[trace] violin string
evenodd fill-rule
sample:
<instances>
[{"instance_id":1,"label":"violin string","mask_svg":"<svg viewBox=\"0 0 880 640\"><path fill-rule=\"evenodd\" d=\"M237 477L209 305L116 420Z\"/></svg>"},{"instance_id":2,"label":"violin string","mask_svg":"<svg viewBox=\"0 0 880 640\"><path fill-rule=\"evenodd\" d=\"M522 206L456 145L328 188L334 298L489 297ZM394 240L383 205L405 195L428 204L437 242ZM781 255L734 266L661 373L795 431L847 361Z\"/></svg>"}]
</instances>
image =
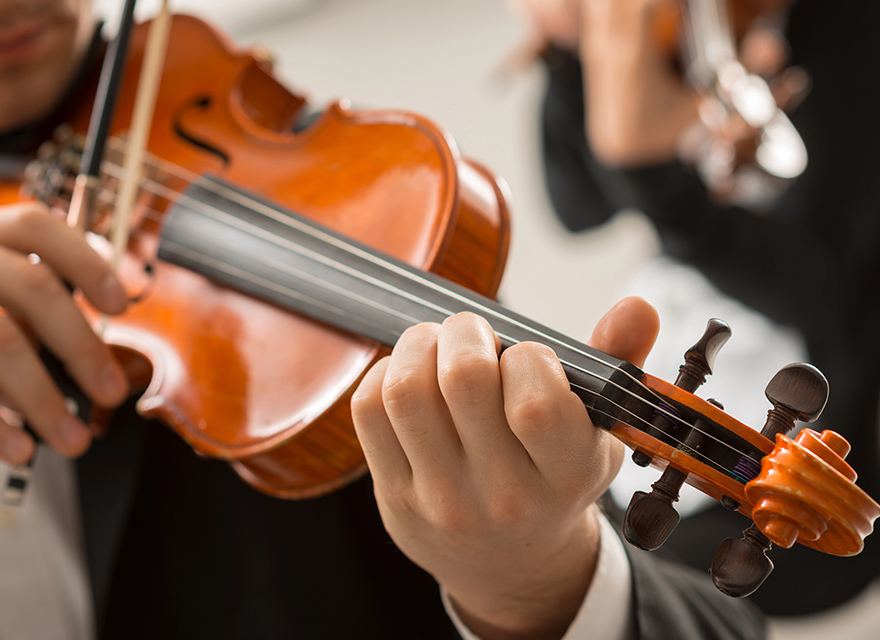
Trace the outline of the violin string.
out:
<instances>
[{"instance_id":1,"label":"violin string","mask_svg":"<svg viewBox=\"0 0 880 640\"><path fill-rule=\"evenodd\" d=\"M362 296L355 295L348 291L321 280L313 278L310 274L281 263L275 263L274 268L294 273L299 278L328 289L334 289L340 295L352 300L356 300L361 304L375 308L385 313L394 315L410 324L415 324L419 319L403 315L394 310ZM672 414L665 407L649 403L629 390L608 379L579 367L563 359L561 361L577 371L590 375L604 382L612 384L622 391L648 404L656 411L666 415L670 418L677 419L683 424L731 449L741 456L745 456L746 454L727 443ZM451 310L431 303L423 299L395 289L390 289L384 281L372 278L368 278L373 284L398 295L405 295L418 304L436 311L444 315L451 315ZM267 280L262 280L259 284L276 289L280 289L278 284ZM285 287L281 287L283 293L303 298L302 292L294 292ZM347 272L354 277L366 281L367 279L361 272L350 270ZM190 205L204 208L212 206L194 200ZM266 257L261 254L254 254L255 259L266 264ZM196 260L205 263L209 258L201 254L194 257ZM575 388L598 395L582 386L572 383ZM500 335L512 343L516 341L501 332ZM303 254L302 248L293 243L294 250ZM269 235L267 239L278 242L276 237ZM231 216L219 210L218 214L227 217ZM339 270L340 266L334 262L330 265ZM234 222L241 225L241 221L233 217ZM613 365L605 363L608 368L615 369ZM245 232L253 233L252 229L244 229ZM193 200L186 195L181 198ZM318 254L310 256L314 258ZM314 298L309 299L314 302Z\"/></svg>"},{"instance_id":2,"label":"violin string","mask_svg":"<svg viewBox=\"0 0 880 640\"><path fill-rule=\"evenodd\" d=\"M653 407L655 411L665 414L668 418L681 423L733 450L738 454L744 456L748 455L731 445L723 441L711 434L703 432L694 425L687 422L679 416L671 413L662 406L650 403L638 396L628 389L621 387L612 381L602 378L571 363L564 362L576 370L609 383L640 401L645 403ZM200 208L204 214L216 218L220 217L205 209L210 209L223 216L230 217L226 213L216 209L217 208L198 201L182 193L156 183L148 179L144 179L144 183L149 183L150 187L144 190L169 199L187 200L193 208ZM611 369L622 371L659 401L659 399L654 392L646 387L637 379L633 377L623 370L615 366L577 348L558 340L551 336L537 332L543 337L554 341L598 362ZM513 320L502 315L489 308L483 307L481 309L489 312L499 318L509 321ZM435 310L447 315L451 314L450 310L434 306ZM363 279L363 273L351 271L350 275ZM418 303L430 306L426 301L420 298L412 298ZM374 283L388 290L386 283L379 281L374 281ZM277 243L277 238L269 235L268 239ZM221 185L216 185L226 191L230 191L228 188ZM312 230L308 226L304 232L308 233ZM401 294L406 293L397 289L396 293ZM335 264L328 266L333 266L338 269L340 265ZM178 173L189 171L182 168ZM504 337L513 342L509 336L502 336ZM250 202L245 202L243 206L248 206ZM219 194L219 189L215 189L214 192ZM253 233L249 229L243 231ZM236 195L241 195L236 192L231 192ZM226 194L220 193L221 197ZM468 304L473 301L467 300ZM578 384L574 386L581 388ZM235 221L240 222L236 217ZM259 259L264 259L261 255ZM404 272L409 276L409 272ZM531 329L529 326L524 328ZM250 200L248 197L244 200ZM258 202L257 204L265 206ZM255 208L249 206L252 210ZM153 210L157 215L159 213Z\"/></svg>"},{"instance_id":3,"label":"violin string","mask_svg":"<svg viewBox=\"0 0 880 640\"><path fill-rule=\"evenodd\" d=\"M408 271L400 269L373 253L366 253L347 243L341 245L338 238L321 233L319 230L299 224L294 219L286 217L279 218L276 212L270 210L270 217L288 226L295 227L307 235L327 241L346 251L359 254L363 258L377 266L388 268L408 279L415 280L415 276ZM219 196L238 201L238 203L256 213L265 213L266 205L246 197L211 179L200 175L162 159L153 157L156 164L162 163L177 173L177 177L193 181L199 180L216 186L213 187L204 186L207 190ZM208 211L205 204L145 177L141 183L150 185L145 191L169 200L184 201L194 209L200 209L205 215L216 219L220 217ZM628 372L594 355L581 350L552 336L535 331L540 337L556 343L600 364L619 371L641 386L658 401L662 401L660 397ZM469 299L464 299L464 303L473 305L485 313L517 325L521 328L532 331L536 330ZM455 293L438 287L429 281L419 279L419 283L456 297ZM214 206L206 206L221 215L226 215ZM157 214L155 219L159 219L162 215L153 208L152 212ZM108 166L121 170L120 166L110 163ZM361 277L360 273L352 274Z\"/></svg>"},{"instance_id":4,"label":"violin string","mask_svg":"<svg viewBox=\"0 0 880 640\"><path fill-rule=\"evenodd\" d=\"M345 311L299 291L292 291L272 280L234 266L226 262L166 239L178 254L184 254L190 259L248 280L255 284L274 289L283 293L294 296L335 312L342 313ZM370 299L333 284L314 277L309 273L285 264L276 263L279 268L327 289L331 289L340 295L364 305L370 306L413 325L418 323L419 319L400 311L380 304ZM617 409L649 427L653 426L650 421L594 390L570 382L571 386L606 401ZM694 449L683 441L667 433L668 438L692 454L698 456L732 474L731 470L719 464L703 453ZM728 446L741 455L747 455L693 425L688 425L695 431ZM614 420L621 419L594 406L595 411ZM581 370L604 382L614 382L597 374ZM662 407L658 407L635 395L651 408L662 410ZM638 429L636 425L628 421L621 421L629 426ZM575 369L578 367L567 363ZM503 336L510 340L510 336Z\"/></svg>"},{"instance_id":5,"label":"violin string","mask_svg":"<svg viewBox=\"0 0 880 640\"><path fill-rule=\"evenodd\" d=\"M173 198L180 202L188 204L191 208L199 210L207 216L217 219L221 217L232 218L231 222L239 224L239 220L212 206L194 199L182 193L156 183L145 178L141 184L148 183L151 187L144 190L155 195L169 199ZM370 282L393 293L405 297L445 315L451 315L452 312L448 309L431 304L422 298L411 295L404 291L396 288L390 290L385 282L372 278L368 278L362 273L358 271L347 269L346 272L359 279ZM549 336L536 332L543 337L547 338L580 354L590 358L609 368L623 372L634 381L641 384L637 379L618 367L568 344ZM322 256L313 252L308 252L312 258L323 262L328 266L341 270L345 266L335 261L328 261ZM148 211L157 215L149 215L148 219L158 220L162 216L155 208ZM565 362L581 373L591 374L589 371L583 370L575 365ZM486 309L498 318L510 321L507 317L499 315L490 309ZM293 250L305 255L299 245L293 244ZM265 239L278 243L277 238L269 234ZM646 387L643 388L650 393L659 401L659 397ZM253 235L253 231L249 228L242 230ZM653 405L656 410L663 411L662 407ZM265 260L265 256L259 256L259 260ZM506 338L513 341L509 336L502 335ZM217 212L212 214L209 210ZM116 165L116 169L122 169ZM687 426L693 426L683 422Z\"/></svg>"},{"instance_id":6,"label":"violin string","mask_svg":"<svg viewBox=\"0 0 880 640\"><path fill-rule=\"evenodd\" d=\"M189 248L166 239L162 241L173 246L178 254L185 254L192 260L199 263L221 269L252 282L340 314L342 310L327 304L323 301L256 275L220 262L208 255L195 252ZM275 268L286 271L304 280L328 290L333 290L339 295L365 306L371 307L413 325L418 323L419 319L320 279L315 278L309 273L281 263L276 263ZM663 407L650 403L609 379L595 373L583 369L561 358L560 361L575 370L610 384L670 418L676 417ZM576 389L604 399L622 411L651 427L650 422L597 392L570 381L570 385ZM687 421L680 420L686 426L743 456L748 455ZM450 311L423 301L423 306L428 306L447 315L451 315ZM383 326L361 317L361 321L381 329ZM498 335L515 344L516 340L500 331ZM683 446L688 446L670 434L666 434L674 441ZM712 460L699 452L693 451L710 462ZM266 257L255 253L264 263ZM611 415L600 411L604 415Z\"/></svg>"},{"instance_id":7,"label":"violin string","mask_svg":"<svg viewBox=\"0 0 880 640\"><path fill-rule=\"evenodd\" d=\"M239 200L239 204L259 213L258 209L268 209L263 203L255 201L212 180L166 161L152 156L155 164L161 164L166 167L166 173L175 173L177 177L190 180L195 179L200 180L202 186L208 190L224 198ZM142 178L142 185L146 183L149 187L143 187L144 191L171 200L186 200L193 209L201 209L203 214L216 218L229 215L212 206L194 199L181 192L165 186L147 178ZM679 416L671 413L662 406L648 402L643 398L609 380L581 368L571 363L565 362L575 370L608 382L671 419L680 423L716 441L740 455L747 456L744 452L712 435L699 429L694 425L689 423ZM536 332L542 338L553 341L560 345L570 349L611 369L623 372L642 388L658 400L662 402L655 392L647 387L639 380L624 370L576 347L536 330ZM508 317L480 304L465 298L464 302L479 307L481 311L520 326L525 329L535 331L533 327L526 326L512 318ZM355 248L365 258L369 261L387 268L396 266L383 260L374 254L364 252L345 242L341 248L348 251ZM270 209L271 217L291 226L298 226L301 232L317 237L312 227L301 225L289 225L298 221L287 217L279 218L276 211ZM414 281L414 275L408 271L397 268L397 272ZM334 236L322 234L325 241L329 240L333 243L339 245L339 240ZM451 311L434 306L435 310L450 316ZM363 279L363 274L359 272L349 271L350 275ZM435 284L419 278L418 282L437 288ZM427 301L420 298L413 298L418 302L427 306L432 306ZM122 168L107 160L107 166L116 169ZM390 291L385 283L380 281L373 282ZM268 239L277 243L277 238L269 235ZM205 186L205 182L216 185L212 188ZM329 265L338 269L345 265ZM153 208L152 212L160 216L159 212ZM325 256L320 256L323 262L327 263ZM442 288L443 293L454 293ZM395 290L399 294L406 294L401 290ZM218 215L211 213L208 209L215 211ZM502 336L513 342L509 336ZM252 232L244 228L244 232Z\"/></svg>"}]
</instances>

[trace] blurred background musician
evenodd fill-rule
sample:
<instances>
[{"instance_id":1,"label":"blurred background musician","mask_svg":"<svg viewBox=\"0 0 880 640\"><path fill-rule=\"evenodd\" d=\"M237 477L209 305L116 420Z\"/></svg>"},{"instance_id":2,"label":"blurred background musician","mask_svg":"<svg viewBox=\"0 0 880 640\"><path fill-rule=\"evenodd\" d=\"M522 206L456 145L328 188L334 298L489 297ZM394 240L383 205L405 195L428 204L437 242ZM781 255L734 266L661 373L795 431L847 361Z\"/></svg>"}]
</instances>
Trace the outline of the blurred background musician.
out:
<instances>
[{"instance_id":1,"label":"blurred background musician","mask_svg":"<svg viewBox=\"0 0 880 640\"><path fill-rule=\"evenodd\" d=\"M769 354L780 365L804 343L808 360L827 375L832 392L820 424L841 431L854 444L850 460L860 469L860 485L875 495L880 484L877 417L880 377L874 364L880 348L877 332L878 298L873 292L880 272L878 197L872 186L880 166L880 135L868 89L880 75L880 62L871 28L880 15L876 3L853 0L837 5L832 15L821 1L764 3L773 9L760 19L782 30L790 46L790 62L809 73L810 90L788 115L807 148L808 164L802 174L768 197L754 198L709 187L683 155L683 147L696 128L706 130L705 94L684 79L679 55L657 43L657 15L679 4L662 0L560 0L556 2L518 2L537 32L555 47L545 55L550 78L543 109L545 167L549 191L559 218L573 232L601 225L622 207L635 207L654 223L666 258L641 275L642 291L651 286L663 318L676 324L704 320L707 307L743 303L747 317L762 314L759 326L767 341L757 345L759 356L734 373L722 354L718 360L727 380L747 379ZM752 598L769 614L783 616L808 614L846 602L858 594L880 574L880 549L868 547L866 555L851 562L819 557L808 549L773 556L778 568ZM709 566L719 532L737 530L740 522L717 505L684 520L666 545L695 567ZM679 317L667 312L662 290L674 298ZM709 284L687 268L694 266ZM736 351L735 340L725 349Z\"/></svg>"}]
</instances>

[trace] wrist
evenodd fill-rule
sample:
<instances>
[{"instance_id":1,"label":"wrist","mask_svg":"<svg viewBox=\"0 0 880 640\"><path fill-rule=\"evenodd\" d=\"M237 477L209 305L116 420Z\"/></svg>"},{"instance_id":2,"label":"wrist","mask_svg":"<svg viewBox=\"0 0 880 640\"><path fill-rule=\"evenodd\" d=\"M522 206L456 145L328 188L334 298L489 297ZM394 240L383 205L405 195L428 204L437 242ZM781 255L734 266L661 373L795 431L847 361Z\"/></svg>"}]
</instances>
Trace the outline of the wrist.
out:
<instances>
[{"instance_id":1,"label":"wrist","mask_svg":"<svg viewBox=\"0 0 880 640\"><path fill-rule=\"evenodd\" d=\"M572 528L551 547L539 553L530 552L510 561L503 571L477 585L462 585L459 589L446 585L451 604L462 621L482 640L512 640L523 638L534 640L547 640L562 638L577 613L592 582L599 552L600 534L595 504L582 514Z\"/></svg>"}]
</instances>

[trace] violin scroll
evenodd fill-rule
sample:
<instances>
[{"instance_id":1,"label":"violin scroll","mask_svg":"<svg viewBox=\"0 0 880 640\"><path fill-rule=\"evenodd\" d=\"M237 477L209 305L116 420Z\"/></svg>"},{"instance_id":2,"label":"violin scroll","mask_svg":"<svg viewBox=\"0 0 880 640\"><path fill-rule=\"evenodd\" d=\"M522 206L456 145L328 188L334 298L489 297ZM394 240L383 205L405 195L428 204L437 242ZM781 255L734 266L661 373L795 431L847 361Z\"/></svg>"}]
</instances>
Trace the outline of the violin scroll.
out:
<instances>
[{"instance_id":1,"label":"violin scroll","mask_svg":"<svg viewBox=\"0 0 880 640\"><path fill-rule=\"evenodd\" d=\"M761 474L746 486L746 494L753 503L752 517L768 538L779 546L789 548L797 541L823 552L841 556L856 555L863 549L864 538L873 531L873 522L880 514L880 506L854 484L858 475L844 459L850 448L849 443L834 431L826 430L820 434L811 429L803 429L794 440L780 433L773 452L764 458Z\"/></svg>"}]
</instances>

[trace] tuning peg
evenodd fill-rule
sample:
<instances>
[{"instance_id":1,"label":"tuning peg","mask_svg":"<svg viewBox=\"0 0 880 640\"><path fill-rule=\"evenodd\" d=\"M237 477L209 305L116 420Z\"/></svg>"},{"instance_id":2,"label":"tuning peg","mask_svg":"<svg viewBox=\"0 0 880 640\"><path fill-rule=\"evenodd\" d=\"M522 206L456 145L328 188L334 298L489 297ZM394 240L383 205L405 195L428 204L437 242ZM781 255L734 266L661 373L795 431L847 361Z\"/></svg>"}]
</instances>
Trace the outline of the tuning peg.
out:
<instances>
[{"instance_id":1,"label":"tuning peg","mask_svg":"<svg viewBox=\"0 0 880 640\"><path fill-rule=\"evenodd\" d=\"M727 538L722 542L712 564L710 571L714 583L719 590L732 597L745 597L757 590L773 570L774 564L767 554L772 545L763 533L753 524L743 532L743 539Z\"/></svg>"},{"instance_id":2,"label":"tuning peg","mask_svg":"<svg viewBox=\"0 0 880 640\"><path fill-rule=\"evenodd\" d=\"M650 494L640 491L635 492L627 509L624 520L624 535L629 542L640 549L652 551L663 545L680 521L680 516L672 505L679 499L679 493L688 475L668 465L659 479L651 485L652 489ZM682 443L682 448L698 450L705 431L702 421L698 421ZM713 398L707 401L722 409L722 404Z\"/></svg>"},{"instance_id":3,"label":"tuning peg","mask_svg":"<svg viewBox=\"0 0 880 640\"><path fill-rule=\"evenodd\" d=\"M627 540L636 547L646 550L655 550L664 543L680 521L680 516L672 505L678 500L680 490L688 475L669 464L658 481L652 484L651 494L640 491L634 493L624 518L624 533ZM675 386L692 393L705 382L706 376L712 373L716 356L731 334L730 326L718 318L711 318L700 340L686 351L684 364L680 367ZM653 415L652 426L645 430L650 436L674 432L678 429L676 409L668 405L664 405ZM682 445L694 449L698 447L702 429L693 428L680 441ZM631 459L640 466L647 466L652 461L649 455L636 450Z\"/></svg>"},{"instance_id":4,"label":"tuning peg","mask_svg":"<svg viewBox=\"0 0 880 640\"><path fill-rule=\"evenodd\" d=\"M778 433L786 433L793 429L797 420L809 423L814 422L821 414L829 396L829 387L827 379L817 368L805 363L794 363L780 369L767 385L765 395L774 406L768 413L767 421L760 433L773 441Z\"/></svg>"},{"instance_id":5,"label":"tuning peg","mask_svg":"<svg viewBox=\"0 0 880 640\"><path fill-rule=\"evenodd\" d=\"M675 386L692 393L704 383L707 376L712 373L715 359L719 351L731 336L731 330L728 324L718 318L713 318L708 321L705 331L700 340L687 350L685 354L685 363L680 366ZM665 415L657 413L652 422L656 429L647 428L646 433L653 435L658 431L664 432L677 425ZM651 461L651 457L641 451L635 451L631 457L638 466L647 467ZM668 406L664 406L665 410L675 413L674 409Z\"/></svg>"},{"instance_id":6,"label":"tuning peg","mask_svg":"<svg viewBox=\"0 0 880 640\"><path fill-rule=\"evenodd\" d=\"M680 521L680 516L671 504L679 499L679 491L687 476L678 470L668 466L659 480L651 485L653 491L649 494L640 490L634 493L626 511L624 522L624 535L631 544L643 550L652 551L660 547L668 538Z\"/></svg>"},{"instance_id":7,"label":"tuning peg","mask_svg":"<svg viewBox=\"0 0 880 640\"><path fill-rule=\"evenodd\" d=\"M718 318L713 318L708 321L707 326L701 339L685 352L685 363L680 367L678 376L675 385L692 393L706 381L706 377L713 372L715 359L718 353L731 336L731 330L728 324Z\"/></svg>"}]
</instances>

